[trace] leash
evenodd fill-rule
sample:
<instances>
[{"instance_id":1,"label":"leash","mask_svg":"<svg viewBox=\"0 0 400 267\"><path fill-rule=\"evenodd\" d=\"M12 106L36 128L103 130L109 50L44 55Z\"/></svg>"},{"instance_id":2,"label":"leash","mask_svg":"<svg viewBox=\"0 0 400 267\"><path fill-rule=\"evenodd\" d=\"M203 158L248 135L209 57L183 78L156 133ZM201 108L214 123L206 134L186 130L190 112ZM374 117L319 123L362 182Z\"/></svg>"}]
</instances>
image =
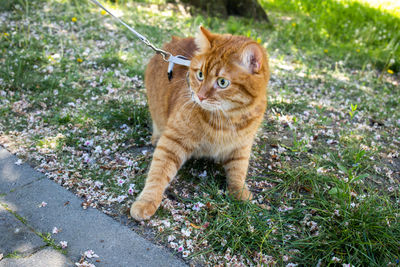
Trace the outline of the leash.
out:
<instances>
[{"instance_id":1,"label":"leash","mask_svg":"<svg viewBox=\"0 0 400 267\"><path fill-rule=\"evenodd\" d=\"M172 73L174 65L175 64L181 65L189 67L190 65L190 61L189 59L185 57L180 55L174 56L170 53L156 47L144 36L139 33L123 21L117 17L100 3L96 0L91 0L91 2L92 2L105 11L115 19L127 28L135 35L145 44L149 47L157 53L155 54L161 54L164 61L168 62L168 79L171 80L172 78Z\"/></svg>"}]
</instances>

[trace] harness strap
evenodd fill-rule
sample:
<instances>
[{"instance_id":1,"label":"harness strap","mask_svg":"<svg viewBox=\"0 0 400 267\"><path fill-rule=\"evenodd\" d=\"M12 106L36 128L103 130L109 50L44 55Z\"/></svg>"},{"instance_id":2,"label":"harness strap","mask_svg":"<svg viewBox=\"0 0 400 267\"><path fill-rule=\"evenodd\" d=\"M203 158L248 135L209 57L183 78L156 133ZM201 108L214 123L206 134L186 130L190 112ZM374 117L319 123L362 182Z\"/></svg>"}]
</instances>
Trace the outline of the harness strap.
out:
<instances>
[{"instance_id":1,"label":"harness strap","mask_svg":"<svg viewBox=\"0 0 400 267\"><path fill-rule=\"evenodd\" d=\"M174 65L174 64L183 65L189 67L190 65L190 60L189 60L185 57L180 55L176 56L172 56L172 54L168 59L169 63L168 67L168 71L167 71L169 82L172 78L172 73Z\"/></svg>"}]
</instances>

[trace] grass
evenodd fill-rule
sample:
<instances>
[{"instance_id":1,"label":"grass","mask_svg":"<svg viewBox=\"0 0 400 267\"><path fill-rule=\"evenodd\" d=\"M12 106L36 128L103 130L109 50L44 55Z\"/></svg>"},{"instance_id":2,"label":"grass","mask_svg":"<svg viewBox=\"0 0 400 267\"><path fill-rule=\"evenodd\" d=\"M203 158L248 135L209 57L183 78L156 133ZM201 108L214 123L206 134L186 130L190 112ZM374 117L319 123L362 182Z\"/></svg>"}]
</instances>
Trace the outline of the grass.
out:
<instances>
[{"instance_id":1,"label":"grass","mask_svg":"<svg viewBox=\"0 0 400 267\"><path fill-rule=\"evenodd\" d=\"M336 61L343 61L344 65L357 67L363 69L369 64L381 70L386 71L391 68L399 72L400 64L397 60L400 56L400 16L385 9L370 6L366 3L346 0L336 1L309 1L265 0L261 2L266 10L273 12L277 11L281 15L287 16L287 23L279 24L277 34L281 35L279 41L288 42L289 51L284 51L293 54L307 54L330 58Z\"/></svg>"},{"instance_id":2,"label":"grass","mask_svg":"<svg viewBox=\"0 0 400 267\"><path fill-rule=\"evenodd\" d=\"M66 251L62 249L60 245L56 244L54 239L52 238L50 233L46 233L46 234L36 231L30 226L25 218L21 216L17 213L9 208L7 204L1 203L0 203L6 211L11 213L14 217L31 230L43 240L46 244L45 246L49 246L55 249L64 254L66 254ZM8 254L3 258L22 258L27 256L22 254L18 251L14 251L14 252Z\"/></svg>"},{"instance_id":3,"label":"grass","mask_svg":"<svg viewBox=\"0 0 400 267\"><path fill-rule=\"evenodd\" d=\"M156 242L160 242L194 264L217 265L315 265L394 266L398 264L400 252L400 202L399 193L400 163L398 148L400 144L399 39L400 25L398 12L388 8L397 4L386 0L381 8L372 1L303 1L261 0L274 26L246 19L232 18L225 20L198 15L190 16L158 1L115 1L106 3L127 22L159 46L173 35L186 36L194 35L200 23L216 32L246 35L262 43L269 50L272 73L269 89L269 107L254 146L247 180L256 197L252 203L238 202L227 195L225 177L222 167L206 160L190 160L180 171L153 219L135 228L152 229ZM88 1L47 1L6 1L0 8L0 31L0 49L3 56L0 61L0 143L5 144L21 158L32 162L57 182L70 189L83 198L83 207L96 207L113 216L126 216L126 211L143 186L151 159L150 122L143 82L144 68L153 52ZM54 245L49 235L43 235L49 245Z\"/></svg>"}]
</instances>

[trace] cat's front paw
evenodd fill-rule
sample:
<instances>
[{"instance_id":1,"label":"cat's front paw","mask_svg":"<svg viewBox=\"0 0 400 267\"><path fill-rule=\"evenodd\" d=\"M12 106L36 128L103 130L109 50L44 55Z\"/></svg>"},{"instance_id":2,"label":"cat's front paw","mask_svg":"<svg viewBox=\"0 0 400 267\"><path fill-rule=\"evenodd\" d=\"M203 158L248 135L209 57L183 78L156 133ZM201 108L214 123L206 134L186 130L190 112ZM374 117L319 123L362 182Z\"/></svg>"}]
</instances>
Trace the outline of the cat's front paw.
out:
<instances>
[{"instance_id":1,"label":"cat's front paw","mask_svg":"<svg viewBox=\"0 0 400 267\"><path fill-rule=\"evenodd\" d=\"M130 211L131 216L136 220L140 221L149 219L156 211L158 207L154 201L150 201L142 200L139 199L132 204Z\"/></svg>"},{"instance_id":2,"label":"cat's front paw","mask_svg":"<svg viewBox=\"0 0 400 267\"><path fill-rule=\"evenodd\" d=\"M253 199L253 194L245 187L246 188L238 189L229 188L229 191L236 199L244 201L248 201Z\"/></svg>"}]
</instances>

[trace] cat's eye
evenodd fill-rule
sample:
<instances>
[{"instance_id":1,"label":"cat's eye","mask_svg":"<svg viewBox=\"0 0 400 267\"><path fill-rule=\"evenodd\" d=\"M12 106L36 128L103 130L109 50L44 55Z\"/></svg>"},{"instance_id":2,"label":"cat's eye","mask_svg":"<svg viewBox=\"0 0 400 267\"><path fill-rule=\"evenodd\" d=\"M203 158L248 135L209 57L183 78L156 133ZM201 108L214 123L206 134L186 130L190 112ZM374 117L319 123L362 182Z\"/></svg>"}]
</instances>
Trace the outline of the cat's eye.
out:
<instances>
[{"instance_id":1,"label":"cat's eye","mask_svg":"<svg viewBox=\"0 0 400 267\"><path fill-rule=\"evenodd\" d=\"M197 75L197 79L200 81L203 81L204 79L204 75L201 70L198 70L196 74Z\"/></svg>"},{"instance_id":2,"label":"cat's eye","mask_svg":"<svg viewBox=\"0 0 400 267\"><path fill-rule=\"evenodd\" d=\"M218 78L217 83L220 88L225 88L229 86L230 85L230 81L226 79L221 77L222 78Z\"/></svg>"}]
</instances>

